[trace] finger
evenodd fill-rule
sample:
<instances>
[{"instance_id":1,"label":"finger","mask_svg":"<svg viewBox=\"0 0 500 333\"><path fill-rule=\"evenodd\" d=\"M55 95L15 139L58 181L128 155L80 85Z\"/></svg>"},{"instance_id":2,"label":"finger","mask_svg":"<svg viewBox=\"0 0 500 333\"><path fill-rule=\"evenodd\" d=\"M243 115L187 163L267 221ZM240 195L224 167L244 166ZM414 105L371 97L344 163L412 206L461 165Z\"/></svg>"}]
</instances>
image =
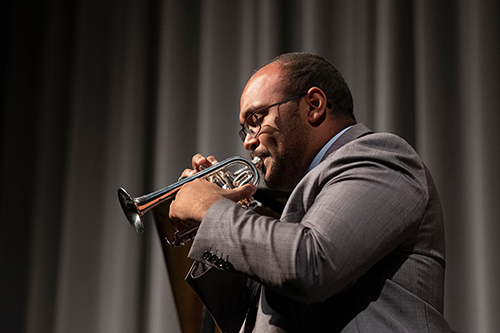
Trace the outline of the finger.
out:
<instances>
[{"instance_id":1,"label":"finger","mask_svg":"<svg viewBox=\"0 0 500 333\"><path fill-rule=\"evenodd\" d=\"M242 192L245 194L247 194L246 197L249 197L253 195L257 190L257 186L253 184L247 184L239 188L242 188Z\"/></svg>"},{"instance_id":2,"label":"finger","mask_svg":"<svg viewBox=\"0 0 500 333\"><path fill-rule=\"evenodd\" d=\"M192 159L192 168L195 170L199 170L199 167L207 162L206 158L202 155L198 153L199 154L194 155Z\"/></svg>"},{"instance_id":3,"label":"finger","mask_svg":"<svg viewBox=\"0 0 500 333\"><path fill-rule=\"evenodd\" d=\"M227 190L227 198L228 198L236 202L250 197L256 192L257 188L257 186L252 184L247 184L245 185L235 189L229 190Z\"/></svg>"},{"instance_id":4,"label":"finger","mask_svg":"<svg viewBox=\"0 0 500 333\"><path fill-rule=\"evenodd\" d=\"M211 164L209 166L213 165L218 163L218 162L215 158L214 156L209 156L205 159Z\"/></svg>"},{"instance_id":5,"label":"finger","mask_svg":"<svg viewBox=\"0 0 500 333\"><path fill-rule=\"evenodd\" d=\"M196 170L188 169L186 169L182 172L181 177L182 178L186 178L191 176L195 174L196 172Z\"/></svg>"},{"instance_id":6,"label":"finger","mask_svg":"<svg viewBox=\"0 0 500 333\"><path fill-rule=\"evenodd\" d=\"M176 218L173 214L174 210L173 208L175 207L175 198L170 204L168 213L169 217L169 219L170 219L172 223L177 220Z\"/></svg>"}]
</instances>

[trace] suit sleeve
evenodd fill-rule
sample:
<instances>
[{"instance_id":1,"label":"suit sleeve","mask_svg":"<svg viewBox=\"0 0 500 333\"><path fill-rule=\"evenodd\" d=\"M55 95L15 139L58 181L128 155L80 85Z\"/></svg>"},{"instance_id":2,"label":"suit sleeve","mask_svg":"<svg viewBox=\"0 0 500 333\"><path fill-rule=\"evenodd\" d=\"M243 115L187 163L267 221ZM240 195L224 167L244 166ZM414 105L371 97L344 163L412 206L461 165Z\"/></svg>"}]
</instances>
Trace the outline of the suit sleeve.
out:
<instances>
[{"instance_id":1,"label":"suit sleeve","mask_svg":"<svg viewBox=\"0 0 500 333\"><path fill-rule=\"evenodd\" d=\"M428 198L423 164L410 146L397 137L385 135L372 135L345 145L331 155L301 181L290 197L285 214L278 220L262 216L244 209L227 199L219 200L210 208L202 222L189 254L192 259L204 261L203 254L209 252L231 263L234 270L263 283L266 287L289 298L306 303L322 301L340 292L356 282L360 277L385 256L396 250L404 251L406 243L411 242L422 220Z\"/></svg>"}]
</instances>

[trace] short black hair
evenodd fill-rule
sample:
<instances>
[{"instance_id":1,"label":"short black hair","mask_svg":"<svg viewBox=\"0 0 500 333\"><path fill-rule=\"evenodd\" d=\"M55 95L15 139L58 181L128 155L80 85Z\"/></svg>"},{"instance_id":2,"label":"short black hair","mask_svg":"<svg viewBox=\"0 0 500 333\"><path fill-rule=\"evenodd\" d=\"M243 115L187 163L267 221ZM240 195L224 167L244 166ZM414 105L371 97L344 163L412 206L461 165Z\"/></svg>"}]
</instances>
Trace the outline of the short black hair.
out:
<instances>
[{"instance_id":1,"label":"short black hair","mask_svg":"<svg viewBox=\"0 0 500 333\"><path fill-rule=\"evenodd\" d=\"M353 99L349 88L340 72L327 60L319 55L309 53L297 52L280 55L264 65L260 66L254 73L263 67L277 61L284 71L285 81L281 89L284 96L294 96L306 93L312 87L318 87L325 93L327 100L332 106L332 114L341 117L348 117L355 120L353 112Z\"/></svg>"}]
</instances>

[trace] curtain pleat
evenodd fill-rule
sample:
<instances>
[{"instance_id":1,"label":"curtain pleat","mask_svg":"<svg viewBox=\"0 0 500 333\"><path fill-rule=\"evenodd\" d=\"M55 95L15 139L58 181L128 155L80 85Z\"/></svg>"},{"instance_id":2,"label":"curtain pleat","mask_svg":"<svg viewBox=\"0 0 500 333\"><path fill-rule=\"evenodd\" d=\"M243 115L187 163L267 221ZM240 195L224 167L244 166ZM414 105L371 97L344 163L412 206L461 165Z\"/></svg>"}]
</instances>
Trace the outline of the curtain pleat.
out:
<instances>
[{"instance_id":1,"label":"curtain pleat","mask_svg":"<svg viewBox=\"0 0 500 333\"><path fill-rule=\"evenodd\" d=\"M500 285L496 282L500 271L500 216L498 205L500 194L500 93L500 4L493 0L425 1L369 0L308 1L152 0L5 1L0 10L0 127L0 186L0 332L200 332L201 307L181 280L189 263L184 250L169 249L166 261L152 215L145 218L146 233L139 235L128 225L118 203L116 189L123 186L135 197L175 182L195 153L216 156L219 160L235 155L248 156L237 136L239 96L253 69L283 52L300 51L317 53L327 58L343 73L353 92L356 118L376 130L397 133L414 146L432 172L442 200L446 226L447 255L445 315L454 330L461 332L497 332L500 328Z\"/></svg>"}]
</instances>

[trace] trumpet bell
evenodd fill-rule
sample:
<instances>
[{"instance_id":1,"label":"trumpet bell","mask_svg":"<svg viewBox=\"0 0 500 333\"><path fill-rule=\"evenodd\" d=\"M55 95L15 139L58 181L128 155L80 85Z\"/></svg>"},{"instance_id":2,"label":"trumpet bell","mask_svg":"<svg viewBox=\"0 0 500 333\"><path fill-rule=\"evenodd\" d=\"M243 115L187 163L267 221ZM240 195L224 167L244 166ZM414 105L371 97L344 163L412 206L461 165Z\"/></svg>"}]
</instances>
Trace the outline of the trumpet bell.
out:
<instances>
[{"instance_id":1,"label":"trumpet bell","mask_svg":"<svg viewBox=\"0 0 500 333\"><path fill-rule=\"evenodd\" d=\"M119 188L118 191L119 200L122 208L129 222L136 231L138 233L142 234L144 231L144 225L142 221L142 216L135 202L133 197L123 188Z\"/></svg>"}]
</instances>

